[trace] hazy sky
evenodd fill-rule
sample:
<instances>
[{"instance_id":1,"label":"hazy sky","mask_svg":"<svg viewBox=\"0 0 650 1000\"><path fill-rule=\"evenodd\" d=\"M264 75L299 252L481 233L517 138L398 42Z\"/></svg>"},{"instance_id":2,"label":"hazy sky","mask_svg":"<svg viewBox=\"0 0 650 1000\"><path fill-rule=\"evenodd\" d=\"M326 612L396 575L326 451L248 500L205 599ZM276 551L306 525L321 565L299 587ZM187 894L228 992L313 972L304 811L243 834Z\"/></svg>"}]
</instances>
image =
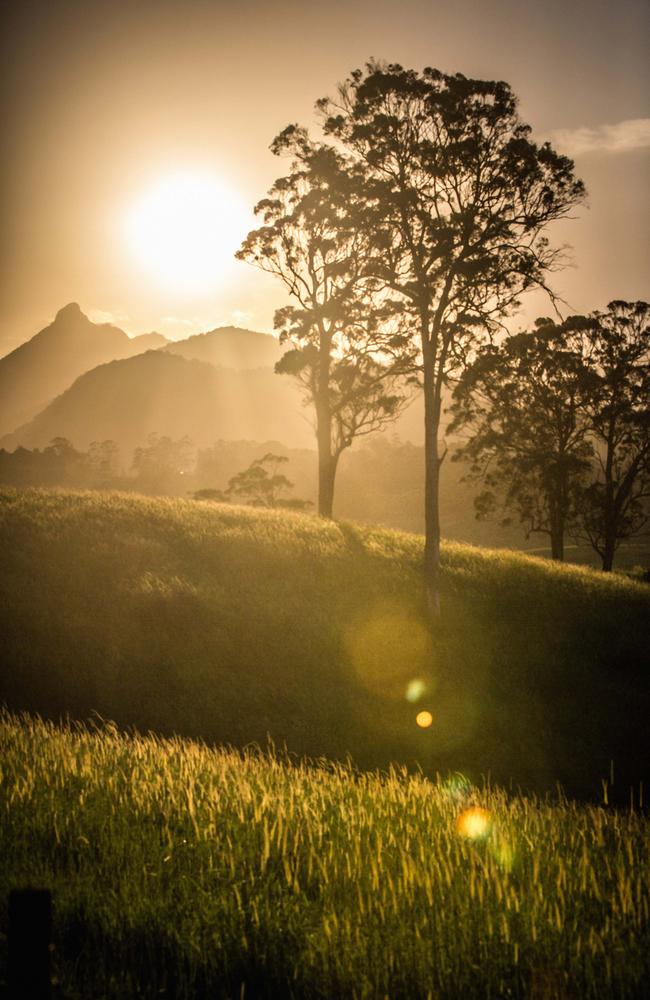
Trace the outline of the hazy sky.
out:
<instances>
[{"instance_id":1,"label":"hazy sky","mask_svg":"<svg viewBox=\"0 0 650 1000\"><path fill-rule=\"evenodd\" d=\"M4 6L2 33L2 226L0 296L0 355L46 326L60 306L74 299L96 319L111 317L130 334L157 330L174 338L229 323L270 331L274 309L287 301L280 285L248 265L228 262L251 221L246 216L284 166L267 151L273 136L289 122L313 123L313 102L371 56L419 69L428 64L447 71L508 81L520 98L521 113L539 139L552 138L560 151L572 154L589 193L589 207L555 230L555 238L573 245L575 266L556 277L555 284L576 311L603 307L612 298L650 298L650 3L646 0L381 0L310 2L124 0L16 0ZM127 221L150 194L180 172L215 178L231 203L205 237L220 246L218 273L210 288L181 289L150 270L127 237ZM520 322L549 309L545 303L530 302Z\"/></svg>"}]
</instances>

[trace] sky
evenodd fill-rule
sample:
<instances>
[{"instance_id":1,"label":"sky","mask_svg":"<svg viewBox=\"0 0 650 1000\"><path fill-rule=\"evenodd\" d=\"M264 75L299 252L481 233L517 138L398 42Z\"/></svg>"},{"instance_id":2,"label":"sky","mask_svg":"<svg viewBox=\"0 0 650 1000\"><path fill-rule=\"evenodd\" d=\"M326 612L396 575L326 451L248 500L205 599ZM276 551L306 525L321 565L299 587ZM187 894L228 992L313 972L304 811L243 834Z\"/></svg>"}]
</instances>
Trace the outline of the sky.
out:
<instances>
[{"instance_id":1,"label":"sky","mask_svg":"<svg viewBox=\"0 0 650 1000\"><path fill-rule=\"evenodd\" d=\"M195 0L17 0L3 5L0 106L1 127L0 356L8 352L49 323L60 306L75 300L96 321L114 322L132 335L156 330L174 339L227 324L271 332L274 310L289 301L278 281L231 256L254 221L253 206L287 167L268 151L273 137L291 121L314 127L313 104L372 56L416 69L430 66L479 78L507 80L520 99L520 112L538 140L551 139L558 150L572 156L589 193L587 205L548 232L554 241L572 246L572 265L554 278L554 287L567 301L566 312L602 309L611 298L650 300L650 0L382 0L303 2ZM195 241L182 232L167 258L151 212L165 205L165 192L188 176L206 189L205 228ZM195 274L193 252L214 252L214 269L196 284L171 281L169 269ZM550 310L539 294L527 300L514 328Z\"/></svg>"}]
</instances>

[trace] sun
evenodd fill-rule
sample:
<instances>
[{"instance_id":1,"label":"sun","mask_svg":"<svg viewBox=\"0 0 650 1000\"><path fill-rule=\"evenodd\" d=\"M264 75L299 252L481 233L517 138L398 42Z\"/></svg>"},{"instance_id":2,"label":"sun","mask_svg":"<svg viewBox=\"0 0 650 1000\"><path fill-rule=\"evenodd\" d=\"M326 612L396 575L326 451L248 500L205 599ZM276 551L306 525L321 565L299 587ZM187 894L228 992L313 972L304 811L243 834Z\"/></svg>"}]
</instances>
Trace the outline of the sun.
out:
<instances>
[{"instance_id":1,"label":"sun","mask_svg":"<svg viewBox=\"0 0 650 1000\"><path fill-rule=\"evenodd\" d=\"M150 185L132 205L126 215L125 226L127 241L133 261L159 285L173 292L188 295L198 295L208 293L222 282L225 269L231 265L234 254L250 227L249 215L237 193L225 185L214 174L189 171L182 171L162 177Z\"/></svg>"}]
</instances>

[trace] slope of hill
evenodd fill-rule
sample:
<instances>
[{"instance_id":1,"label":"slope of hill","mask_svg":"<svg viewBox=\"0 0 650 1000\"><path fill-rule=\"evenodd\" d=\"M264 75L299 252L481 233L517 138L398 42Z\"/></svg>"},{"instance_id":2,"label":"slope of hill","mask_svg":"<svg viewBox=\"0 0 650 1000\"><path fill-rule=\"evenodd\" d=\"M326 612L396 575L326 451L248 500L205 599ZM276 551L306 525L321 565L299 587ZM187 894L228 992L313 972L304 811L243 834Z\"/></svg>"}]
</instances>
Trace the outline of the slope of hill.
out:
<instances>
[{"instance_id":1,"label":"slope of hill","mask_svg":"<svg viewBox=\"0 0 650 1000\"><path fill-rule=\"evenodd\" d=\"M94 711L121 724L242 745L272 738L295 752L343 759L349 752L362 767L417 761L429 771L462 771L475 781L488 772L494 781L545 790L561 780L570 794L602 796L601 780L614 768L615 785L608 793L629 802L631 787L648 778L647 721L650 705L647 658L650 589L617 576L543 562L526 556L449 544L444 550L443 621L432 635L422 619L420 577L422 538L283 513L123 495L1 491L0 546L4 559L0 596L0 633L4 641L0 698L11 707L84 718ZM420 730L415 713L430 711L433 725Z\"/></svg>"},{"instance_id":2,"label":"slope of hill","mask_svg":"<svg viewBox=\"0 0 650 1000\"><path fill-rule=\"evenodd\" d=\"M266 367L271 369L284 353L277 339L270 335L233 327L224 327L168 344L164 349L167 352L180 355L191 360L198 360L210 363L216 366L240 370Z\"/></svg>"},{"instance_id":3,"label":"slope of hill","mask_svg":"<svg viewBox=\"0 0 650 1000\"><path fill-rule=\"evenodd\" d=\"M84 315L76 303L71 303L59 311L51 324L0 360L0 434L10 432L33 417L55 397L65 390L81 374L98 365L111 360L128 357L154 347L164 346L166 339L157 333L131 339L121 330L109 324L94 324Z\"/></svg>"},{"instance_id":4,"label":"slope of hill","mask_svg":"<svg viewBox=\"0 0 650 1000\"><path fill-rule=\"evenodd\" d=\"M93 440L114 440L125 454L145 441L149 433L168 435L175 439L188 435L197 446L208 446L219 438L264 440L272 436L294 446L305 446L312 443L313 433L303 414L299 393L293 382L275 375L272 369L237 371L221 369L165 351L150 351L135 357L101 365L79 377L74 384L29 422L1 440L0 446L9 449L43 447L56 436L67 437L77 448L86 449Z\"/></svg>"}]
</instances>

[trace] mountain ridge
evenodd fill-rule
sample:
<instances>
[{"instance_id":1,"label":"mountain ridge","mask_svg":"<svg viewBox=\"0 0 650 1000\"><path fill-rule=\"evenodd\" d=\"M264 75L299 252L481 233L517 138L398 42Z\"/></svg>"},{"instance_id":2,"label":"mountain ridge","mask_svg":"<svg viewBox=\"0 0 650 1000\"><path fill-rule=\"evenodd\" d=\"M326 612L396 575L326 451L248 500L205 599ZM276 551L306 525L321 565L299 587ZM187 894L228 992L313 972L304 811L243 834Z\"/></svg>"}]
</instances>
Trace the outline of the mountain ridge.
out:
<instances>
[{"instance_id":1,"label":"mountain ridge","mask_svg":"<svg viewBox=\"0 0 650 1000\"><path fill-rule=\"evenodd\" d=\"M179 354L189 359L205 361L217 366L240 370L268 367L272 368L284 352L277 338L269 334L231 326L225 326L169 343L160 348L166 353Z\"/></svg>"},{"instance_id":2,"label":"mountain ridge","mask_svg":"<svg viewBox=\"0 0 650 1000\"><path fill-rule=\"evenodd\" d=\"M58 310L53 321L28 340L0 359L0 434L10 433L33 418L82 374L102 363L135 355L152 346L161 347L168 341L160 334L146 334L132 339L121 329L108 323L94 324L82 311L78 303L72 302Z\"/></svg>"},{"instance_id":3,"label":"mountain ridge","mask_svg":"<svg viewBox=\"0 0 650 1000\"><path fill-rule=\"evenodd\" d=\"M212 364L162 350L151 350L133 357L105 362L84 373L32 419L0 439L0 447L8 449L44 447L56 436L66 437L78 448L86 449L92 441L112 439L124 450L132 450L153 433L179 438L187 434L198 447L210 446L219 438L262 440L273 438L285 441L289 446L304 447L313 442L313 432L308 422L300 419L301 401L300 391L293 381L276 376L272 369L233 370L216 367Z\"/></svg>"}]
</instances>

